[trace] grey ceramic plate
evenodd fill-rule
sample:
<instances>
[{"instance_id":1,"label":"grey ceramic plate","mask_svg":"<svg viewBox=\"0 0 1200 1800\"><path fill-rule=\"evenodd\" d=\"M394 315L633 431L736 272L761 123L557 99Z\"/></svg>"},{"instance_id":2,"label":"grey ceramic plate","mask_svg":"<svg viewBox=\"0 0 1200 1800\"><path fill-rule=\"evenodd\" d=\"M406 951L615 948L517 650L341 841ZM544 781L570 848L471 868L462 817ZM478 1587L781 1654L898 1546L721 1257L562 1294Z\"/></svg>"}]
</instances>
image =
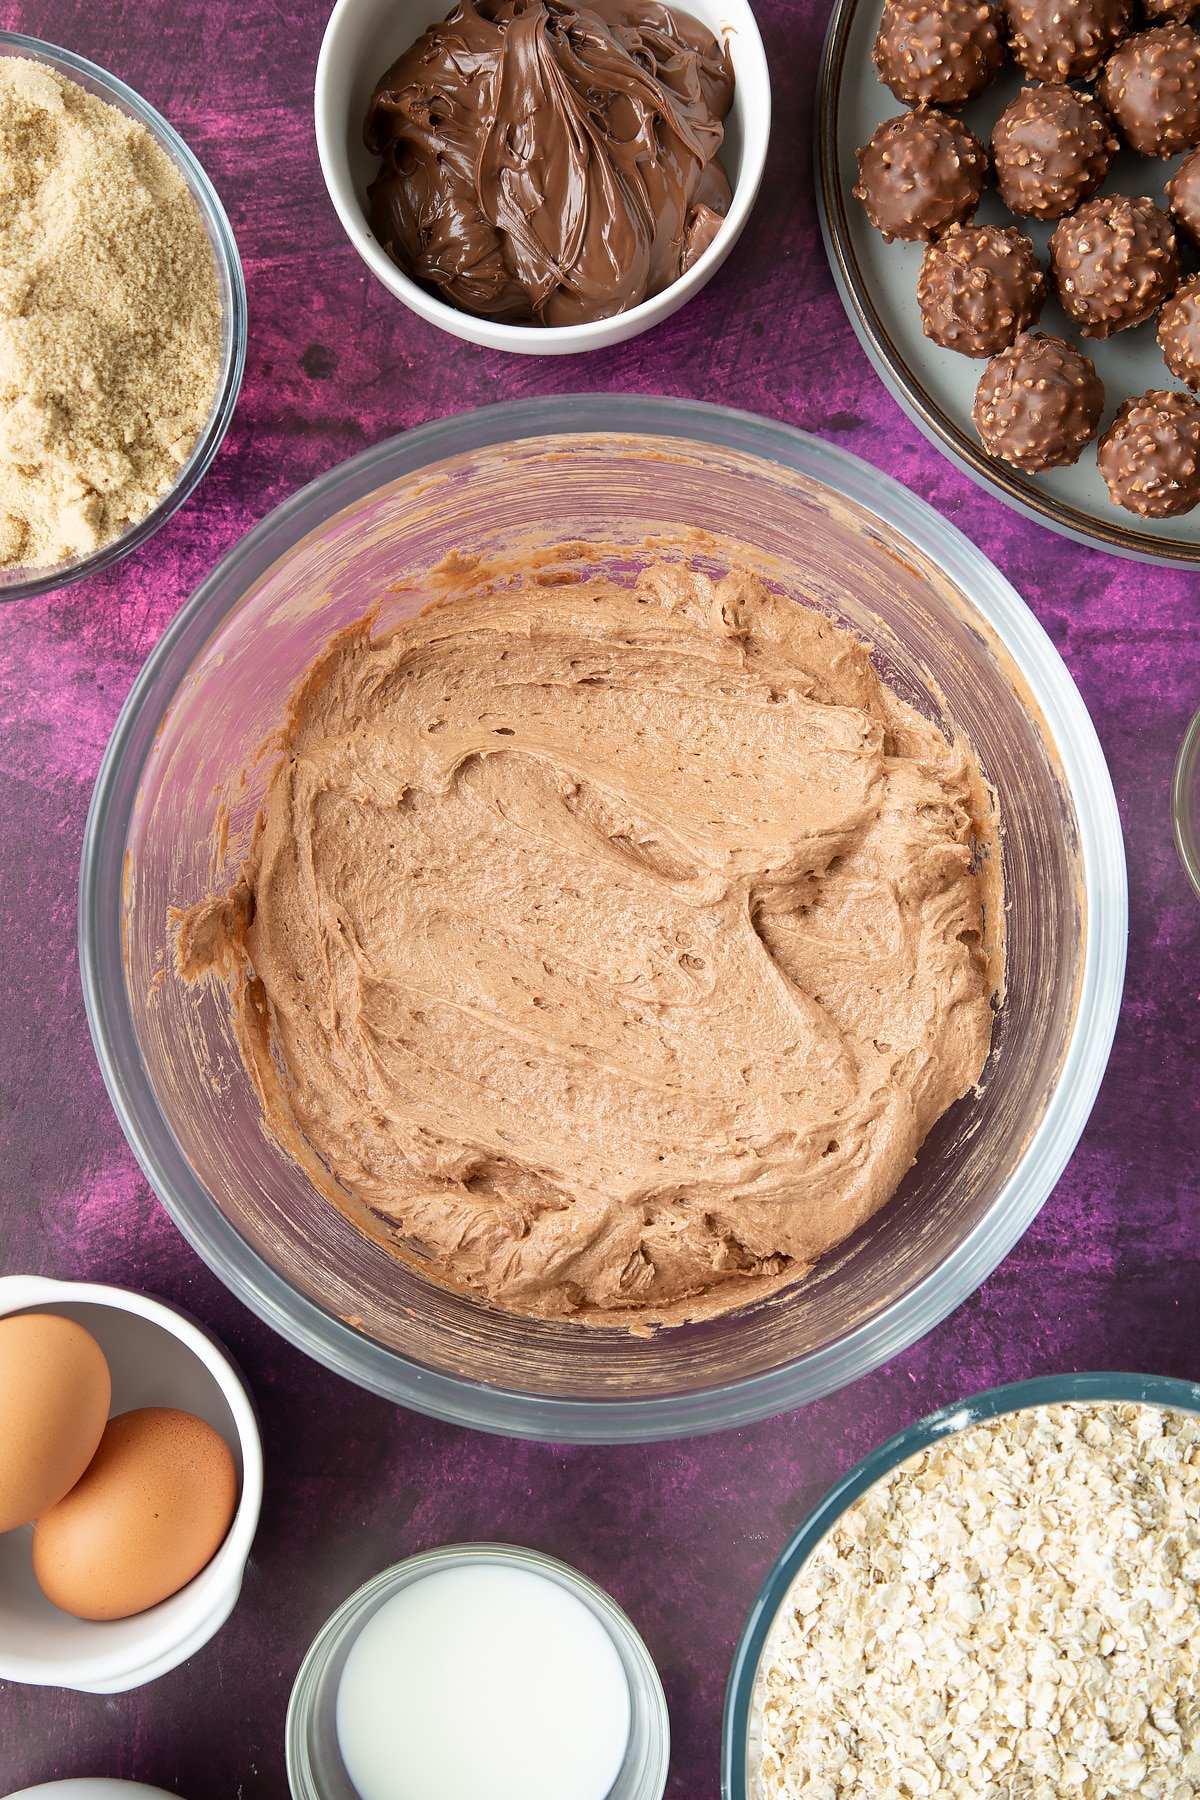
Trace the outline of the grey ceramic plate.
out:
<instances>
[{"instance_id":1,"label":"grey ceramic plate","mask_svg":"<svg viewBox=\"0 0 1200 1800\"><path fill-rule=\"evenodd\" d=\"M882 10L881 0L836 0L825 44L819 87L817 177L819 210L830 265L852 325L885 384L921 429L954 463L1009 505L1065 535L1128 556L1186 566L1200 565L1200 508L1176 520L1140 520L1111 503L1090 445L1074 467L1028 476L984 452L970 419L974 393L985 363L940 348L923 337L915 292L923 245L883 242L851 192L857 173L855 149L868 141L879 122L904 110L878 79L870 54ZM1093 356L1107 391L1103 430L1125 398L1150 388L1181 388L1162 363L1153 321L1103 342L1081 339L1053 300L1048 302L1036 329L1069 337ZM1103 191L1149 195L1161 204L1165 182L1181 157L1169 163L1125 152L1115 159ZM995 119L1023 83L1016 64L1008 64L994 84L961 115L986 145ZM992 189L977 214L979 222L1012 223ZM1045 264L1052 225L1017 221L1036 244ZM1195 257L1184 251L1185 273L1195 266Z\"/></svg>"}]
</instances>

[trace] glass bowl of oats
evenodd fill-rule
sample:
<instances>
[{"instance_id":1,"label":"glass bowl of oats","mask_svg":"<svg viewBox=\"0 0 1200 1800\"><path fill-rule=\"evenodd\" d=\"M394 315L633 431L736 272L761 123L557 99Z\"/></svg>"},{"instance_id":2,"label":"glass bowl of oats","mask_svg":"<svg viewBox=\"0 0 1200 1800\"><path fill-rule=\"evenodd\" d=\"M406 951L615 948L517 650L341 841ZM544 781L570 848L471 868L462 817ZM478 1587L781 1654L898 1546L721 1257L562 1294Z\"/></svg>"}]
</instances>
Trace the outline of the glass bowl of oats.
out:
<instances>
[{"instance_id":1,"label":"glass bowl of oats","mask_svg":"<svg viewBox=\"0 0 1200 1800\"><path fill-rule=\"evenodd\" d=\"M726 1698L722 1753L722 1800L849 1800L849 1796L945 1796L954 1800L1009 1800L1015 1795L1173 1800L1200 1792L1200 1385L1166 1377L1086 1372L1046 1377L987 1391L914 1424L873 1452L835 1486L797 1530L762 1587L736 1650Z\"/></svg>"},{"instance_id":2,"label":"glass bowl of oats","mask_svg":"<svg viewBox=\"0 0 1200 1800\"><path fill-rule=\"evenodd\" d=\"M246 292L237 246L221 201L196 157L168 122L120 80L71 52L14 31L0 32L0 186L11 195L0 230L0 601L34 596L108 568L152 536L190 496L210 466L232 418L243 373L247 335Z\"/></svg>"}]
</instances>

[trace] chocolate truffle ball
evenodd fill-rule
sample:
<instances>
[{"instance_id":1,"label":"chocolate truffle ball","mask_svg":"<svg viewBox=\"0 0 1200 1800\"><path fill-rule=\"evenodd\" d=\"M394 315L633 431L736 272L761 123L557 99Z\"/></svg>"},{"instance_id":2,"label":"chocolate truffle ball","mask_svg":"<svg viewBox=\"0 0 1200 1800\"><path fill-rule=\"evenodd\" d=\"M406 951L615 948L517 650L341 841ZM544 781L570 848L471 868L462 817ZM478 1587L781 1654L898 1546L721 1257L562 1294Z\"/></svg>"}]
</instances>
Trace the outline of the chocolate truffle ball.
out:
<instances>
[{"instance_id":1,"label":"chocolate truffle ball","mask_svg":"<svg viewBox=\"0 0 1200 1800\"><path fill-rule=\"evenodd\" d=\"M917 296L925 335L941 346L973 357L990 356L1010 345L1019 332L1038 318L1045 299L1045 281L1032 243L1014 227L956 226L926 249L918 279Z\"/></svg>"},{"instance_id":2,"label":"chocolate truffle ball","mask_svg":"<svg viewBox=\"0 0 1200 1800\"><path fill-rule=\"evenodd\" d=\"M1163 307L1158 323L1157 340L1170 372L1194 390L1200 391L1200 275L1195 275L1181 286Z\"/></svg>"},{"instance_id":3,"label":"chocolate truffle ball","mask_svg":"<svg viewBox=\"0 0 1200 1800\"><path fill-rule=\"evenodd\" d=\"M1025 333L988 363L978 386L972 417L986 450L1023 470L1033 472L1074 463L1096 433L1104 402L1104 389L1091 359L1063 338Z\"/></svg>"},{"instance_id":4,"label":"chocolate truffle ball","mask_svg":"<svg viewBox=\"0 0 1200 1800\"><path fill-rule=\"evenodd\" d=\"M1171 219L1148 199L1116 195L1097 197L1058 224L1050 240L1052 270L1062 307L1086 336L1104 338L1148 320L1178 284L1181 269Z\"/></svg>"},{"instance_id":5,"label":"chocolate truffle ball","mask_svg":"<svg viewBox=\"0 0 1200 1800\"><path fill-rule=\"evenodd\" d=\"M1177 228L1195 244L1200 245L1200 148L1184 159L1166 184L1166 193L1172 216Z\"/></svg>"},{"instance_id":6,"label":"chocolate truffle ball","mask_svg":"<svg viewBox=\"0 0 1200 1800\"><path fill-rule=\"evenodd\" d=\"M993 129L991 141L997 184L1003 201L1011 212L1047 221L1071 212L1101 185L1118 144L1104 110L1092 96L1063 85L1043 85L1023 89L1004 110Z\"/></svg>"},{"instance_id":7,"label":"chocolate truffle ball","mask_svg":"<svg viewBox=\"0 0 1200 1800\"><path fill-rule=\"evenodd\" d=\"M1189 20L1200 8L1200 0L1142 0L1142 10L1146 17L1156 23L1163 20L1182 22Z\"/></svg>"},{"instance_id":8,"label":"chocolate truffle ball","mask_svg":"<svg viewBox=\"0 0 1200 1800\"><path fill-rule=\"evenodd\" d=\"M997 9L985 0L887 0L872 54L881 80L900 101L914 105L922 102L957 107L976 97L993 80L1004 59Z\"/></svg>"},{"instance_id":9,"label":"chocolate truffle ball","mask_svg":"<svg viewBox=\"0 0 1200 1800\"><path fill-rule=\"evenodd\" d=\"M1172 517L1190 511L1200 500L1200 399L1174 391L1154 390L1127 400L1098 444L1097 461L1113 501L1128 510L1152 518Z\"/></svg>"},{"instance_id":10,"label":"chocolate truffle ball","mask_svg":"<svg viewBox=\"0 0 1200 1800\"><path fill-rule=\"evenodd\" d=\"M1200 34L1186 24L1169 24L1136 34L1126 40L1107 62L1097 90L1126 143L1134 150L1149 156L1168 157L1200 143Z\"/></svg>"},{"instance_id":11,"label":"chocolate truffle ball","mask_svg":"<svg viewBox=\"0 0 1200 1800\"><path fill-rule=\"evenodd\" d=\"M858 151L859 181L852 192L862 203L869 219L888 242L897 239L929 241L952 225L969 220L974 215L986 181L988 155L967 125L943 111L922 107L881 123L868 144Z\"/></svg>"},{"instance_id":12,"label":"chocolate truffle ball","mask_svg":"<svg viewBox=\"0 0 1200 1800\"><path fill-rule=\"evenodd\" d=\"M1026 73L1045 83L1060 83L1091 76L1128 31L1133 0L1002 0L1013 54Z\"/></svg>"}]
</instances>

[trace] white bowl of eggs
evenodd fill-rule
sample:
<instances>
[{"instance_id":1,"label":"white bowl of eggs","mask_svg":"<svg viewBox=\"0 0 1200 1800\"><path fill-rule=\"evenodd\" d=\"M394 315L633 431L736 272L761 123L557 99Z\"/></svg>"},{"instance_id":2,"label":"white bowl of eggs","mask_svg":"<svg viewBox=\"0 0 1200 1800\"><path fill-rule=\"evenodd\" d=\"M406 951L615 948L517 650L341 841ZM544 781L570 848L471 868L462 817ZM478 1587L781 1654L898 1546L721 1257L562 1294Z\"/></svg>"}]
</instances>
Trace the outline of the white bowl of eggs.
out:
<instances>
[{"instance_id":1,"label":"white bowl of eggs","mask_svg":"<svg viewBox=\"0 0 1200 1800\"><path fill-rule=\"evenodd\" d=\"M242 1380L220 1347L193 1321L161 1302L120 1288L18 1275L0 1278L0 1678L101 1694L126 1691L162 1675L188 1658L219 1630L237 1601L261 1506L263 1453L253 1407Z\"/></svg>"}]
</instances>

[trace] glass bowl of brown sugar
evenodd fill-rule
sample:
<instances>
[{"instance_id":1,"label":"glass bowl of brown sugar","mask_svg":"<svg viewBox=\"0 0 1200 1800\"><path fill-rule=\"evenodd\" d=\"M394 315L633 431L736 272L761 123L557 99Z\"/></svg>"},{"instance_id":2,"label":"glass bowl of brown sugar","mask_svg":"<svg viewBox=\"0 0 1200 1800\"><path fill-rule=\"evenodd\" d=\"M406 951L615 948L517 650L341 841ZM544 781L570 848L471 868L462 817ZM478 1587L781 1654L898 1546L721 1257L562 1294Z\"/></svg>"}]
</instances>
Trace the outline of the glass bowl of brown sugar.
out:
<instances>
[{"instance_id":1,"label":"glass bowl of brown sugar","mask_svg":"<svg viewBox=\"0 0 1200 1800\"><path fill-rule=\"evenodd\" d=\"M123 82L72 52L16 32L0 32L0 97L12 124L11 141L36 180L23 184L22 253L39 261L9 265L1 327L14 394L0 393L0 601L46 593L112 566L151 537L193 493L210 466L232 418L244 369L247 333L246 293L237 245L222 203L199 161L170 124ZM66 233L39 223L40 189L56 193L65 185L74 221ZM43 327L41 292L54 314L54 331Z\"/></svg>"}]
</instances>

